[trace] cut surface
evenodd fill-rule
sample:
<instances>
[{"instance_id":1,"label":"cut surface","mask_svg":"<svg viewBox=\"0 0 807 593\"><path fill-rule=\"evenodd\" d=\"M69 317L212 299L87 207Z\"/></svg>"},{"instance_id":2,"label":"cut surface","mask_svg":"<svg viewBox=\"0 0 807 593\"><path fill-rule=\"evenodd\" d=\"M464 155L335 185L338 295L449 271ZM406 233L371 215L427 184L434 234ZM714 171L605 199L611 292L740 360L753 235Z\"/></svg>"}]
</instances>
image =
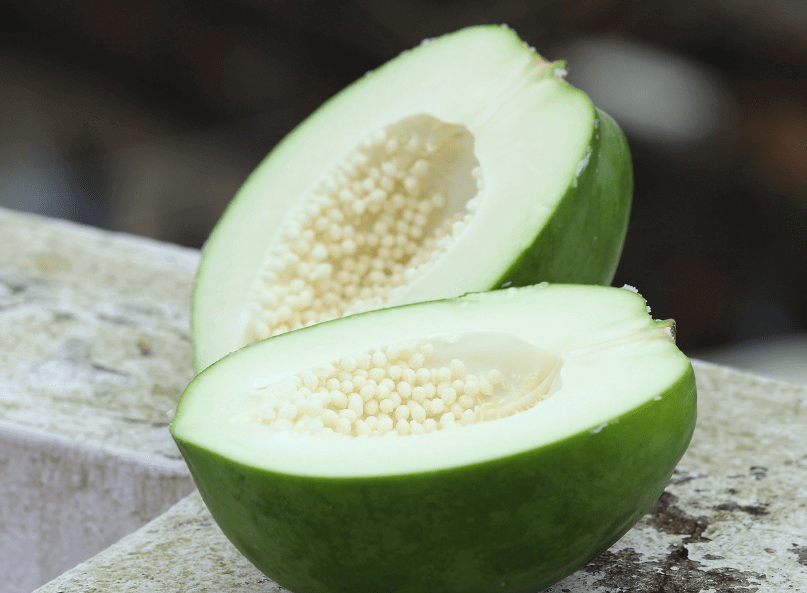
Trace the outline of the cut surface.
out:
<instances>
[{"instance_id":1,"label":"cut surface","mask_svg":"<svg viewBox=\"0 0 807 593\"><path fill-rule=\"evenodd\" d=\"M203 254L193 298L194 365L198 371L245 344L350 313L542 280L610 284L624 239L632 191L631 161L623 134L608 116L596 110L586 95L563 82L561 65L545 61L506 27L473 27L439 38L384 65L335 96L280 143L248 179L212 233Z\"/></svg>"},{"instance_id":2,"label":"cut surface","mask_svg":"<svg viewBox=\"0 0 807 593\"><path fill-rule=\"evenodd\" d=\"M174 436L197 441L221 455L273 471L332 476L387 474L431 470L492 459L545 445L581 431L597 429L627 411L651 401L688 368L688 362L671 341L669 324L652 321L640 296L621 289L544 286L510 289L486 298L477 295L353 316L299 330L247 348L217 364L192 383L181 402L173 425ZM651 373L646 370L650 360L658 360Z\"/></svg>"},{"instance_id":3,"label":"cut surface","mask_svg":"<svg viewBox=\"0 0 807 593\"><path fill-rule=\"evenodd\" d=\"M558 356L539 351L530 343L511 334L488 332L466 332L458 335L434 337L427 341L398 344L348 354L332 362L300 372L281 382L259 387L248 398L256 403L255 409L232 416L230 422L241 424L257 423L274 431L291 430L308 435L383 436L404 436L430 433L435 430L450 429L505 417L530 408L559 388L560 381L555 381L561 365Z\"/></svg>"},{"instance_id":4,"label":"cut surface","mask_svg":"<svg viewBox=\"0 0 807 593\"><path fill-rule=\"evenodd\" d=\"M481 170L473 152L473 137L466 127L444 123L428 115L416 115L375 131L307 196L303 197L289 214L268 249L266 260L254 281L249 296L244 344L351 313L380 308L389 302L401 301L408 285L428 273L434 262L447 252L471 222L481 203L484 185Z\"/></svg>"}]
</instances>

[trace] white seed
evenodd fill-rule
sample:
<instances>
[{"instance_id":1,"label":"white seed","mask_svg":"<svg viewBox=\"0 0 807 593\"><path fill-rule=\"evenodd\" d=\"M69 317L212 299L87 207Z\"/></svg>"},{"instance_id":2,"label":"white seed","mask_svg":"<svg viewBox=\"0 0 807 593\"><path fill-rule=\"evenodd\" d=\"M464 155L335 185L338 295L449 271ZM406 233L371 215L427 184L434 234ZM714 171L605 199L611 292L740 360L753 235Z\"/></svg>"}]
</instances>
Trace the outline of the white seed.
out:
<instances>
[{"instance_id":1,"label":"white seed","mask_svg":"<svg viewBox=\"0 0 807 593\"><path fill-rule=\"evenodd\" d=\"M397 365L391 365L387 370L388 377L394 381L400 380L403 371L401 367Z\"/></svg>"},{"instance_id":2,"label":"white seed","mask_svg":"<svg viewBox=\"0 0 807 593\"><path fill-rule=\"evenodd\" d=\"M369 354L365 352L360 352L356 354L357 365L359 370L366 370L370 368L370 364L371 358Z\"/></svg>"},{"instance_id":3,"label":"white seed","mask_svg":"<svg viewBox=\"0 0 807 593\"><path fill-rule=\"evenodd\" d=\"M475 404L475 400L470 396L466 393L458 398L457 402L465 409L472 408Z\"/></svg>"},{"instance_id":4,"label":"white seed","mask_svg":"<svg viewBox=\"0 0 807 593\"><path fill-rule=\"evenodd\" d=\"M257 339L262 340L270 337L271 333L271 329L265 322L259 321L255 326L254 333Z\"/></svg>"},{"instance_id":5,"label":"white seed","mask_svg":"<svg viewBox=\"0 0 807 593\"><path fill-rule=\"evenodd\" d=\"M417 159L410 168L409 171L413 176L421 177L426 174L429 168L429 163L424 159Z\"/></svg>"},{"instance_id":6,"label":"white seed","mask_svg":"<svg viewBox=\"0 0 807 593\"><path fill-rule=\"evenodd\" d=\"M346 418L339 418L336 425L336 431L343 435L349 435L352 429L350 421Z\"/></svg>"},{"instance_id":7,"label":"white seed","mask_svg":"<svg viewBox=\"0 0 807 593\"><path fill-rule=\"evenodd\" d=\"M425 362L425 356L420 352L416 352L410 356L408 363L410 368L416 371L422 367Z\"/></svg>"},{"instance_id":8,"label":"white seed","mask_svg":"<svg viewBox=\"0 0 807 593\"><path fill-rule=\"evenodd\" d=\"M431 371L428 369L422 367L416 370L417 383L420 385L423 385L431 380Z\"/></svg>"},{"instance_id":9,"label":"white seed","mask_svg":"<svg viewBox=\"0 0 807 593\"><path fill-rule=\"evenodd\" d=\"M389 387L385 384L381 383L376 387L376 398L380 401L386 399L390 395L391 391Z\"/></svg>"},{"instance_id":10,"label":"white seed","mask_svg":"<svg viewBox=\"0 0 807 593\"><path fill-rule=\"evenodd\" d=\"M372 399L375 395L375 385L367 383L363 386L359 392L361 397L362 397L363 401L367 402Z\"/></svg>"},{"instance_id":11,"label":"white seed","mask_svg":"<svg viewBox=\"0 0 807 593\"><path fill-rule=\"evenodd\" d=\"M417 376L415 371L410 368L404 368L402 374L402 380L410 385L410 387L416 384L417 380Z\"/></svg>"},{"instance_id":12,"label":"white seed","mask_svg":"<svg viewBox=\"0 0 807 593\"><path fill-rule=\"evenodd\" d=\"M353 410L348 408L341 410L338 414L339 419L347 419L351 424L357 420L358 416Z\"/></svg>"},{"instance_id":13,"label":"white seed","mask_svg":"<svg viewBox=\"0 0 807 593\"><path fill-rule=\"evenodd\" d=\"M424 422L427 416L426 410L417 402L411 401L409 403L409 408L412 419L420 423Z\"/></svg>"},{"instance_id":14,"label":"white seed","mask_svg":"<svg viewBox=\"0 0 807 593\"><path fill-rule=\"evenodd\" d=\"M456 402L457 398L457 393L454 388L449 387L449 388L444 389L440 395L440 399L446 406L450 406Z\"/></svg>"},{"instance_id":15,"label":"white seed","mask_svg":"<svg viewBox=\"0 0 807 593\"><path fill-rule=\"evenodd\" d=\"M464 376L466 372L466 368L464 363L458 359L454 359L450 362L450 366L453 376L458 378Z\"/></svg>"},{"instance_id":16,"label":"white seed","mask_svg":"<svg viewBox=\"0 0 807 593\"><path fill-rule=\"evenodd\" d=\"M341 410L347 407L348 403L348 399L346 395L342 392L338 390L332 390L330 394L332 405L336 408Z\"/></svg>"},{"instance_id":17,"label":"white seed","mask_svg":"<svg viewBox=\"0 0 807 593\"><path fill-rule=\"evenodd\" d=\"M428 410L430 415L435 416L440 415L445 410L445 405L442 399L434 399L430 400Z\"/></svg>"},{"instance_id":18,"label":"white seed","mask_svg":"<svg viewBox=\"0 0 807 593\"><path fill-rule=\"evenodd\" d=\"M489 396L494 393L494 389L486 377L479 378L479 384L480 392L485 396Z\"/></svg>"},{"instance_id":19,"label":"white seed","mask_svg":"<svg viewBox=\"0 0 807 593\"><path fill-rule=\"evenodd\" d=\"M401 404L402 400L401 396L396 392L398 391L394 391L390 393L390 398L393 403L396 407Z\"/></svg>"},{"instance_id":20,"label":"white seed","mask_svg":"<svg viewBox=\"0 0 807 593\"><path fill-rule=\"evenodd\" d=\"M371 430L367 424L364 420L359 419L355 422L354 426L355 432L356 430L357 435L364 436L368 436L371 434Z\"/></svg>"},{"instance_id":21,"label":"white seed","mask_svg":"<svg viewBox=\"0 0 807 593\"><path fill-rule=\"evenodd\" d=\"M396 390L399 395L404 398L408 398L412 393L413 388L412 388L411 384L405 381L401 381L396 385Z\"/></svg>"},{"instance_id":22,"label":"white seed","mask_svg":"<svg viewBox=\"0 0 807 593\"><path fill-rule=\"evenodd\" d=\"M298 411L297 407L290 403L282 406L278 412L279 417L290 421L294 419L297 415Z\"/></svg>"},{"instance_id":23,"label":"white seed","mask_svg":"<svg viewBox=\"0 0 807 593\"><path fill-rule=\"evenodd\" d=\"M476 381L467 381L464 385L464 393L472 398L477 396L480 391L480 384Z\"/></svg>"},{"instance_id":24,"label":"white seed","mask_svg":"<svg viewBox=\"0 0 807 593\"><path fill-rule=\"evenodd\" d=\"M348 409L353 411L358 417L361 417L364 411L364 400L361 395L355 393L351 393L348 398Z\"/></svg>"},{"instance_id":25,"label":"white seed","mask_svg":"<svg viewBox=\"0 0 807 593\"><path fill-rule=\"evenodd\" d=\"M366 208L366 202L357 199L351 203L351 208L354 214L361 215L365 212Z\"/></svg>"},{"instance_id":26,"label":"white seed","mask_svg":"<svg viewBox=\"0 0 807 593\"><path fill-rule=\"evenodd\" d=\"M306 408L306 413L311 416L315 418L320 416L323 412L324 408L322 401L318 399L310 399Z\"/></svg>"},{"instance_id":27,"label":"white seed","mask_svg":"<svg viewBox=\"0 0 807 593\"><path fill-rule=\"evenodd\" d=\"M393 421L389 416L385 416L379 419L377 429L379 433L383 435L390 431L393 427Z\"/></svg>"}]
</instances>

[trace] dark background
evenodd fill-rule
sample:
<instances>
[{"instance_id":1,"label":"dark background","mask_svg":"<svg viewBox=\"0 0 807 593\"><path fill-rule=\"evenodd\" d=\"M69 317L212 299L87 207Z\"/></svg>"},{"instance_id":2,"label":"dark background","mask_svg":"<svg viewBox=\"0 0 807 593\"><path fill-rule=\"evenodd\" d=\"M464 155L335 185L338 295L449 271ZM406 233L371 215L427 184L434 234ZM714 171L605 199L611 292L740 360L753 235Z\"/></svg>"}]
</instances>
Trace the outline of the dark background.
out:
<instances>
[{"instance_id":1,"label":"dark background","mask_svg":"<svg viewBox=\"0 0 807 593\"><path fill-rule=\"evenodd\" d=\"M363 74L423 40L474 23L507 23L548 59L569 59L569 81L587 92L624 127L630 141L635 169L634 209L616 285L632 284L648 299L655 317L678 320L680 347L689 353L743 341L760 342L807 331L807 3L800 0L667 0L507 1L496 2L403 0L365 1L151 0L124 2L113 0L0 0L0 204L199 247L240 183L272 146L324 100Z\"/></svg>"}]
</instances>

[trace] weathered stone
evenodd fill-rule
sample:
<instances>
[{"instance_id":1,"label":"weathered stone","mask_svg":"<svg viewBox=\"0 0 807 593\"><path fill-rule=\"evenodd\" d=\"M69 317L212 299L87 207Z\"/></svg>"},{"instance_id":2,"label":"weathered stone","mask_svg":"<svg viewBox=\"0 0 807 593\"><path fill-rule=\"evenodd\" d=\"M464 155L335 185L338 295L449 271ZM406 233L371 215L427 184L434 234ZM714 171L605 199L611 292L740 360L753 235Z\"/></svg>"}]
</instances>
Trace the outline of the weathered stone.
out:
<instances>
[{"instance_id":1,"label":"weathered stone","mask_svg":"<svg viewBox=\"0 0 807 593\"><path fill-rule=\"evenodd\" d=\"M125 523L124 533L156 513L157 507L191 490L190 481L166 429L171 410L191 375L187 322L188 297L198 254L190 250L0 211L0 452L0 558L11 558L9 565L40 566L47 558L51 538L69 542L74 532L107 540ZM750 593L807 592L807 500L802 493L807 482L807 388L695 361L699 392L699 418L693 441L662 496L647 515L614 546L545 593ZM285 591L255 569L227 542L195 492L143 527L38 589L38 593L185 593L211 591L262 593ZM30 538L25 525L37 533ZM7 591L28 591L20 586Z\"/></svg>"},{"instance_id":2,"label":"weathered stone","mask_svg":"<svg viewBox=\"0 0 807 593\"><path fill-rule=\"evenodd\" d=\"M803 497L807 476L807 388L695 361L700 413L693 440L663 495L641 522L605 553L569 578L547 589L546 593L573 592L694 593L797 592L807 591L807 564L804 551L807 543L807 498Z\"/></svg>"},{"instance_id":3,"label":"weathered stone","mask_svg":"<svg viewBox=\"0 0 807 593\"><path fill-rule=\"evenodd\" d=\"M807 410L807 388L774 381L696 361L700 418L693 441L661 498L643 520L606 552L563 581L547 589L545 593L750 593L807 592L807 504L802 493L807 480L807 439L805 417ZM144 592L185 592L218 591L260 593L284 591L249 564L224 537L195 493L142 529L45 586L37 593Z\"/></svg>"},{"instance_id":4,"label":"weathered stone","mask_svg":"<svg viewBox=\"0 0 807 593\"><path fill-rule=\"evenodd\" d=\"M192 480L166 429L177 400L191 376L188 303L199 252L136 237L121 235L0 209L0 576L0 593L25 593L103 549L147 522L193 490Z\"/></svg>"}]
</instances>

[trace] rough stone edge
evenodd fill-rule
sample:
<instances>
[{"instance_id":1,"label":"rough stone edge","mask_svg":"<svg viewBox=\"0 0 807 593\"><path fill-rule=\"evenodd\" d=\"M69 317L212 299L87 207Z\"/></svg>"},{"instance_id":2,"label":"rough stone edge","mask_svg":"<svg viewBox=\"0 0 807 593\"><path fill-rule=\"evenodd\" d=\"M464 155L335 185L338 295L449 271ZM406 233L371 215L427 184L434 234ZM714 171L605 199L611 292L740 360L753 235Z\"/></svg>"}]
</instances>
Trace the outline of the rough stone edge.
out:
<instances>
[{"instance_id":1,"label":"rough stone edge","mask_svg":"<svg viewBox=\"0 0 807 593\"><path fill-rule=\"evenodd\" d=\"M149 468L159 475L172 476L190 476L186 463L180 458L173 458L159 454L122 447L95 440L77 440L64 435L53 433L45 434L42 430L13 423L0 419L0 433L12 440L24 443L29 443L37 445L48 444L81 451L88 456L97 455L126 460Z\"/></svg>"},{"instance_id":2,"label":"rough stone edge","mask_svg":"<svg viewBox=\"0 0 807 593\"><path fill-rule=\"evenodd\" d=\"M196 266L200 256L199 250L147 237L119 231L103 229L75 222L7 208L0 206L0 225L5 222L12 223L23 222L33 226L41 225L43 232L55 234L60 233L82 236L100 243L114 242L125 248L137 250L147 249L151 252L159 251L161 255L168 253L180 259L184 259ZM175 262L159 259L149 259L149 262L165 269L173 268Z\"/></svg>"},{"instance_id":3,"label":"rough stone edge","mask_svg":"<svg viewBox=\"0 0 807 593\"><path fill-rule=\"evenodd\" d=\"M196 491L150 523L93 558L71 570L39 589L34 593L92 593L113 590L120 593L169 592L194 593L213 590L237 593L279 593L288 591L262 575L238 553L216 526L199 495ZM624 590L621 585L604 584L609 580L621 577L621 581L638 583L629 570L646 572L648 578L675 574L696 584L704 576L723 579L728 585L705 589L717 592L776 592L778 587L757 573L726 568L717 571L687 558L687 550L673 543L675 537L659 538L657 554L644 559L622 540L585 567L548 589L546 593L613 593ZM747 376L751 382L778 388L782 392L807 395L807 388L722 366L693 360L696 375L705 374L710 381L723 376ZM647 538L648 528L640 524L635 528L638 541ZM657 559L668 556L676 561L664 562ZM151 575L143 571L144 565L152 568ZM718 581L708 580L703 582L710 586Z\"/></svg>"}]
</instances>

